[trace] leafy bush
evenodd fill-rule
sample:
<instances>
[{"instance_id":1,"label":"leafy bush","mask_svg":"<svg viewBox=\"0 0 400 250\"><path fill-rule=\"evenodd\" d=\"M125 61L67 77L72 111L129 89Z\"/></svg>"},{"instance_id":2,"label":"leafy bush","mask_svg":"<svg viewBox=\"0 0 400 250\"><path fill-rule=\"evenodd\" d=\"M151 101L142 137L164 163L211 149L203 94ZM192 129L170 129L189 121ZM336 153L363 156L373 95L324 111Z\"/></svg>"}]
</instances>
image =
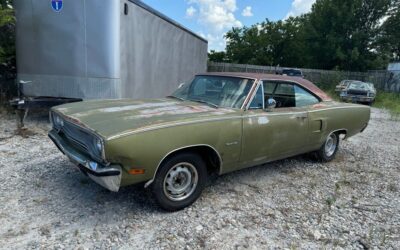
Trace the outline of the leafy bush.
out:
<instances>
[{"instance_id":1,"label":"leafy bush","mask_svg":"<svg viewBox=\"0 0 400 250\"><path fill-rule=\"evenodd\" d=\"M17 88L15 83L16 71L15 41L15 18L11 0L0 0L0 106L4 105L8 99L17 94Z\"/></svg>"}]
</instances>

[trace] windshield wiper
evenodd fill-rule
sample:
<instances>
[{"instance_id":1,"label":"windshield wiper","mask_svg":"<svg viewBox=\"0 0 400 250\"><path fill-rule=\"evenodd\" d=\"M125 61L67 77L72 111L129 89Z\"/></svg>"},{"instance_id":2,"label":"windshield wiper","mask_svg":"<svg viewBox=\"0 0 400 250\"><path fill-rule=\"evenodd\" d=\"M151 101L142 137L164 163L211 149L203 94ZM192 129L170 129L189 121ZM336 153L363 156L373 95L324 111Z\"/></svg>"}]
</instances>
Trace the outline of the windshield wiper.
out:
<instances>
[{"instance_id":1,"label":"windshield wiper","mask_svg":"<svg viewBox=\"0 0 400 250\"><path fill-rule=\"evenodd\" d=\"M167 98L171 98L180 100L181 101L186 101L182 98L178 97L170 95L171 96L167 96Z\"/></svg>"},{"instance_id":2,"label":"windshield wiper","mask_svg":"<svg viewBox=\"0 0 400 250\"><path fill-rule=\"evenodd\" d=\"M213 107L218 109L220 107L217 105L212 103L199 99L189 99L189 101L197 102L201 103L206 104Z\"/></svg>"}]
</instances>

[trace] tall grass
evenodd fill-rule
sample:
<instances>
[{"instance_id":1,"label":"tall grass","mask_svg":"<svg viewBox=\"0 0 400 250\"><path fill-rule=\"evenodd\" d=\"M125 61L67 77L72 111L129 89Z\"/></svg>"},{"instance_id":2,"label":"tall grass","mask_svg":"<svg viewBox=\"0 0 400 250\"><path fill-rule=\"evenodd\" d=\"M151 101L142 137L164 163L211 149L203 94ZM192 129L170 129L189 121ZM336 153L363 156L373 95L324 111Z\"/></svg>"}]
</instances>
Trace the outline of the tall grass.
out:
<instances>
[{"instance_id":1,"label":"tall grass","mask_svg":"<svg viewBox=\"0 0 400 250\"><path fill-rule=\"evenodd\" d=\"M375 102L373 106L378 108L382 108L387 109L395 116L400 116L400 93L391 93L379 91L378 92Z\"/></svg>"}]
</instances>

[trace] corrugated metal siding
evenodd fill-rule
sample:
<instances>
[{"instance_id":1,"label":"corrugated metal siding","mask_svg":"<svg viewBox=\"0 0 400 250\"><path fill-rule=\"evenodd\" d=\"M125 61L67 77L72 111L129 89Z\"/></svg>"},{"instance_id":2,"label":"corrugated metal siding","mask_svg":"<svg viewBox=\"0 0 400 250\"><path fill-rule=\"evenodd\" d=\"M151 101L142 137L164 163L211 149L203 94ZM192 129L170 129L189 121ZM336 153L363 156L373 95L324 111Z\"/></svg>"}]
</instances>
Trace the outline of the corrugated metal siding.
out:
<instances>
[{"instance_id":1,"label":"corrugated metal siding","mask_svg":"<svg viewBox=\"0 0 400 250\"><path fill-rule=\"evenodd\" d=\"M92 0L64 1L63 9L59 12L52 11L50 0L15 0L17 23L17 55L18 81L27 82L24 86L24 94L31 96L48 96L90 99L97 98L110 98L133 97L138 98L163 96L173 91L180 82L187 81L196 73L206 71L207 57L207 42L193 33L149 7L135 0ZM129 4L129 15L124 15L123 7L125 3Z\"/></svg>"},{"instance_id":2,"label":"corrugated metal siding","mask_svg":"<svg viewBox=\"0 0 400 250\"><path fill-rule=\"evenodd\" d=\"M172 93L181 82L188 82L195 74L207 71L207 43L203 40L198 38L165 20L160 18L142 7L128 1L121 1L129 4L129 15L121 14L121 64L123 97L138 98L161 97Z\"/></svg>"}]
</instances>

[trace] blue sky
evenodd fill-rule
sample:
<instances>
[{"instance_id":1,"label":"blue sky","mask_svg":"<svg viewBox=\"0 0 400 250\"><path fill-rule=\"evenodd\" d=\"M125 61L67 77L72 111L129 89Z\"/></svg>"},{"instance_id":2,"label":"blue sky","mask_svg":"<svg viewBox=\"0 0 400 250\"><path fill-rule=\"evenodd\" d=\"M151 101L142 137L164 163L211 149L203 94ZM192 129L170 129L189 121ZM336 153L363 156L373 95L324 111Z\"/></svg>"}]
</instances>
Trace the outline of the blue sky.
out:
<instances>
[{"instance_id":1,"label":"blue sky","mask_svg":"<svg viewBox=\"0 0 400 250\"><path fill-rule=\"evenodd\" d=\"M263 21L267 18L274 21L284 19L289 16L296 16L308 12L315 0L142 0L147 4L159 11L175 20L191 30L209 40L209 50L214 50L221 51L225 49L225 43L224 34L233 27L249 26Z\"/></svg>"}]
</instances>

